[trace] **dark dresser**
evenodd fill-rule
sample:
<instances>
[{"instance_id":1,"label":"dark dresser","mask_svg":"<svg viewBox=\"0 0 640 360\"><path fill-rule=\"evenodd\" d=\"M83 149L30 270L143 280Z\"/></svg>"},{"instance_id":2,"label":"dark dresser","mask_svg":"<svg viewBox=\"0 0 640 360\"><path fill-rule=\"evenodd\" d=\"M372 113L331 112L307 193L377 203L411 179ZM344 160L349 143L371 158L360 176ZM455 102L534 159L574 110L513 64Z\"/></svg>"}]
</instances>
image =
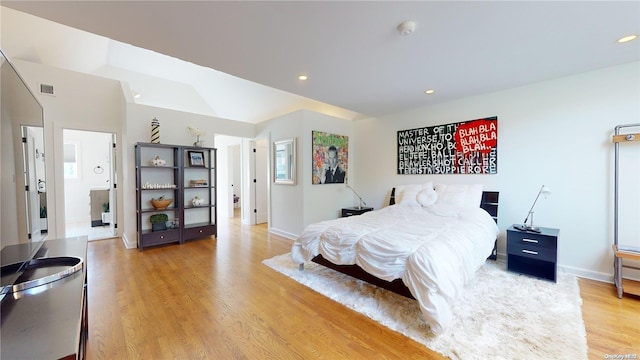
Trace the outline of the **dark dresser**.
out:
<instances>
[{"instance_id":1,"label":"dark dresser","mask_svg":"<svg viewBox=\"0 0 640 360\"><path fill-rule=\"evenodd\" d=\"M557 249L559 229L539 227L540 232L521 231L511 226L507 231L507 270L529 275L556 282L557 276Z\"/></svg>"},{"instance_id":2,"label":"dark dresser","mask_svg":"<svg viewBox=\"0 0 640 360\"><path fill-rule=\"evenodd\" d=\"M366 212L374 210L373 209L373 207L350 207L346 208L342 208L341 212L341 216L343 217L347 217L351 216L360 215Z\"/></svg>"}]
</instances>

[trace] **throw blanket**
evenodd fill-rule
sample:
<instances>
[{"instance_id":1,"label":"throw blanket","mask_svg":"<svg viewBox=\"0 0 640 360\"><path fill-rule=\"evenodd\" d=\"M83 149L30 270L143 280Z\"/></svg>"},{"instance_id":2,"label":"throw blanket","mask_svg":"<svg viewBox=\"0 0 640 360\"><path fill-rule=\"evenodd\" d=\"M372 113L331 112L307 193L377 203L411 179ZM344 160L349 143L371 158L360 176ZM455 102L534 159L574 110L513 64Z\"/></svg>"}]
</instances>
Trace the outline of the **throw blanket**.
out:
<instances>
[{"instance_id":1,"label":"throw blanket","mask_svg":"<svg viewBox=\"0 0 640 360\"><path fill-rule=\"evenodd\" d=\"M456 209L451 207L435 205L427 207L406 204L390 206L357 216L329 220L309 225L294 243L292 249L292 258L297 263L307 262L319 254L335 264L348 265L356 264L374 276L389 281L400 278L418 301L422 312L434 333L438 334L445 331L452 319L451 306L465 285L491 253L498 231L496 224L487 212L479 208Z\"/></svg>"}]
</instances>

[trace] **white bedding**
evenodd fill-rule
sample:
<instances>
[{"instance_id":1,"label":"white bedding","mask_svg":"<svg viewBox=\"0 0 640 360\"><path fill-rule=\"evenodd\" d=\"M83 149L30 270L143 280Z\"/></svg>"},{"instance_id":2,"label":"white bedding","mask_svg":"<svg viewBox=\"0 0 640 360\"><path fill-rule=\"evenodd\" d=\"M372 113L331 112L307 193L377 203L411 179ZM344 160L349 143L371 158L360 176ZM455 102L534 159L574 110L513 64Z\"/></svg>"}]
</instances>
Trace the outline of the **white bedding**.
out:
<instances>
[{"instance_id":1,"label":"white bedding","mask_svg":"<svg viewBox=\"0 0 640 360\"><path fill-rule=\"evenodd\" d=\"M446 330L452 318L451 305L466 284L491 253L499 230L490 215L480 208L454 208L441 204L425 207L412 204L399 204L355 216L325 221L309 225L292 245L292 258L297 263L307 262L319 254L333 263L347 265L356 264L374 276L390 281L400 278L418 301L422 312L434 333L438 334Z\"/></svg>"}]
</instances>

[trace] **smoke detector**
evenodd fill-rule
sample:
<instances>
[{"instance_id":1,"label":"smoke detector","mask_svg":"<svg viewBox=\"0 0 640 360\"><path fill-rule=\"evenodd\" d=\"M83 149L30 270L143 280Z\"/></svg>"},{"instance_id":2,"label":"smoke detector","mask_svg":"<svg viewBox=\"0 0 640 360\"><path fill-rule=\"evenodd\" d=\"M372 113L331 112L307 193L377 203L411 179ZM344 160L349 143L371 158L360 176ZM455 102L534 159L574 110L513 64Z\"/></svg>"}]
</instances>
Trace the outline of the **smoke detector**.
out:
<instances>
[{"instance_id":1,"label":"smoke detector","mask_svg":"<svg viewBox=\"0 0 640 360\"><path fill-rule=\"evenodd\" d=\"M403 36L407 36L413 33L415 29L416 25L416 23L412 21L406 20L401 23L397 26L397 30L399 34Z\"/></svg>"}]
</instances>

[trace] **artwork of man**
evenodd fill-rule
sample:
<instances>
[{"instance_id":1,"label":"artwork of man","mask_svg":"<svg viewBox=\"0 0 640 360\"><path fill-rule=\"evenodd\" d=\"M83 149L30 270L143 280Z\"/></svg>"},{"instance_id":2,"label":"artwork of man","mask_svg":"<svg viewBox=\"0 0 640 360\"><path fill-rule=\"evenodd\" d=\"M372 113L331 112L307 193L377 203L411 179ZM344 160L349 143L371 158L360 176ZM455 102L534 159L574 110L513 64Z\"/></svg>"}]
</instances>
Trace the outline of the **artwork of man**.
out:
<instances>
[{"instance_id":1,"label":"artwork of man","mask_svg":"<svg viewBox=\"0 0 640 360\"><path fill-rule=\"evenodd\" d=\"M318 131L312 131L312 184L319 184L346 183L349 163L348 159L349 151L348 136L335 134Z\"/></svg>"},{"instance_id":2,"label":"artwork of man","mask_svg":"<svg viewBox=\"0 0 640 360\"><path fill-rule=\"evenodd\" d=\"M323 175L321 181L321 183L325 184L330 183L344 183L345 177L345 171L339 166L338 159L338 149L333 145L328 148L327 155L327 160L323 166Z\"/></svg>"}]
</instances>

